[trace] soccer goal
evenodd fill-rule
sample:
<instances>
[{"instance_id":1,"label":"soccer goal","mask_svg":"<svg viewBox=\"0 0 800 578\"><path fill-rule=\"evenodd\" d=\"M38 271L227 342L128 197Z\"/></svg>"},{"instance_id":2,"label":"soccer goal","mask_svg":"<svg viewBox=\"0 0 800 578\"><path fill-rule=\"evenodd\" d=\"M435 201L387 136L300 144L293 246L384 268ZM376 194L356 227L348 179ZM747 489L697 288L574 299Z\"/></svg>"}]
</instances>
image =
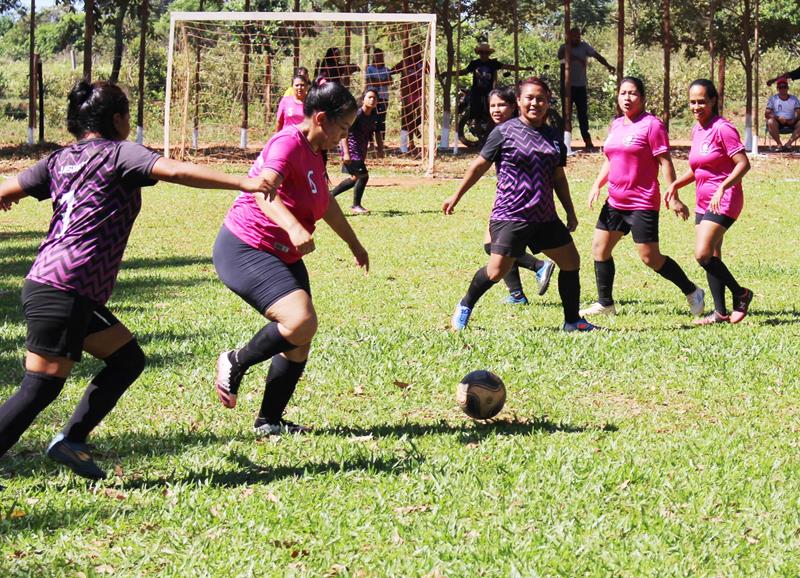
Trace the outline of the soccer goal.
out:
<instances>
[{"instance_id":1,"label":"soccer goal","mask_svg":"<svg viewBox=\"0 0 800 578\"><path fill-rule=\"evenodd\" d=\"M435 14L391 14L292 12L172 12L170 21L164 129L164 154L169 157L191 158L228 151L259 150L274 132L278 105L291 86L295 68L306 67L311 80L321 75L346 86L358 99L367 87L377 87L387 106L384 139L388 162L432 173L436 146L434 127L435 84L436 18Z\"/></svg>"}]
</instances>

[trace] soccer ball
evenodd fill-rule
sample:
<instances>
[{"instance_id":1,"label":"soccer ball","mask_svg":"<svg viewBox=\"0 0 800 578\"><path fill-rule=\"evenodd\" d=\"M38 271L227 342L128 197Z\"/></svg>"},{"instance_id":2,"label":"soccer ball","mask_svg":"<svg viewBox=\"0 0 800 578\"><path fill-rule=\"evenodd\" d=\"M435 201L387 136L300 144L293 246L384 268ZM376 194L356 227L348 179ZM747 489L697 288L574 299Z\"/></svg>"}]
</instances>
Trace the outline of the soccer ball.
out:
<instances>
[{"instance_id":1,"label":"soccer ball","mask_svg":"<svg viewBox=\"0 0 800 578\"><path fill-rule=\"evenodd\" d=\"M506 399L506 391L504 383L497 375L485 370L478 370L467 374L458 385L456 393L456 400L463 411L471 418L483 420L491 418L498 414L503 407Z\"/></svg>"}]
</instances>

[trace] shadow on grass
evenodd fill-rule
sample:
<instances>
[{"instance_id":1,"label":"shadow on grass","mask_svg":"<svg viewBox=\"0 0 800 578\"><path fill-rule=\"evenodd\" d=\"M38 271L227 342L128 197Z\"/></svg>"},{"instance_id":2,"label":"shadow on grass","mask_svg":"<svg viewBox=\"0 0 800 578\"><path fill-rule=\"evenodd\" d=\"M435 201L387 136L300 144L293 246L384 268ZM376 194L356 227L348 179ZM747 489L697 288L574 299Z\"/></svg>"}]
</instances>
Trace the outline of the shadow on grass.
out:
<instances>
[{"instance_id":1,"label":"shadow on grass","mask_svg":"<svg viewBox=\"0 0 800 578\"><path fill-rule=\"evenodd\" d=\"M393 209L386 210L370 210L370 216L391 217L401 217L414 215L435 214L440 214L442 211L434 210L408 211ZM360 216L362 215L348 215L348 217L353 217Z\"/></svg>"}]
</instances>

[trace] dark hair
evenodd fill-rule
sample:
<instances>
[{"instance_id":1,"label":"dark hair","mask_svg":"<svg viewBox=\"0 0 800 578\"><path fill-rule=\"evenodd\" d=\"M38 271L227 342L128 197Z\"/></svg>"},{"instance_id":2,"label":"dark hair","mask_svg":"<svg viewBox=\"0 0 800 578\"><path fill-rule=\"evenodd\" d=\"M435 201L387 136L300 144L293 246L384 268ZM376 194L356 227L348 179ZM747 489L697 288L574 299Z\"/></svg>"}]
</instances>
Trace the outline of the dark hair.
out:
<instances>
[{"instance_id":1,"label":"dark hair","mask_svg":"<svg viewBox=\"0 0 800 578\"><path fill-rule=\"evenodd\" d=\"M518 109L515 91L514 87L510 86L502 86L490 91L488 95L489 102L493 96L498 97L512 107L512 116L516 116L518 112Z\"/></svg>"},{"instance_id":2,"label":"dark hair","mask_svg":"<svg viewBox=\"0 0 800 578\"><path fill-rule=\"evenodd\" d=\"M630 83L635 85L636 89L639 93L643 100L646 99L646 94L644 84L642 80L637 77L631 76L626 76L621 79L617 85L617 94L624 83Z\"/></svg>"},{"instance_id":3,"label":"dark hair","mask_svg":"<svg viewBox=\"0 0 800 578\"><path fill-rule=\"evenodd\" d=\"M79 139L89 132L96 132L108 139L114 139L118 137L114 122L114 114L129 114L129 101L122 89L116 85L105 81L100 81L90 84L82 80L76 83L68 95L67 127L69 132Z\"/></svg>"},{"instance_id":4,"label":"dark hair","mask_svg":"<svg viewBox=\"0 0 800 578\"><path fill-rule=\"evenodd\" d=\"M293 86L295 80L302 80L304 83L308 84L309 81L307 77L302 75L303 74L295 74L292 78L292 84Z\"/></svg>"},{"instance_id":5,"label":"dark hair","mask_svg":"<svg viewBox=\"0 0 800 578\"><path fill-rule=\"evenodd\" d=\"M516 97L519 97L521 94L522 87L526 85L531 85L538 86L544 90L547 93L548 97L552 94L550 89L548 85L545 81L538 77L530 77L522 80L517 84L515 92Z\"/></svg>"},{"instance_id":6,"label":"dark hair","mask_svg":"<svg viewBox=\"0 0 800 578\"><path fill-rule=\"evenodd\" d=\"M372 86L367 86L363 92L361 96L362 102L366 95L371 92L375 94L376 98L380 97L379 96L377 88L376 88Z\"/></svg>"},{"instance_id":7,"label":"dark hair","mask_svg":"<svg viewBox=\"0 0 800 578\"><path fill-rule=\"evenodd\" d=\"M335 82L327 82L321 85L316 85L312 86L304 102L303 111L306 118L310 117L317 112L325 112L329 119L336 120L348 115L356 112L358 106L354 97L346 88Z\"/></svg>"},{"instance_id":8,"label":"dark hair","mask_svg":"<svg viewBox=\"0 0 800 578\"><path fill-rule=\"evenodd\" d=\"M294 73L295 77L298 76L302 76L307 78L308 74L308 69L303 66L299 66L294 69Z\"/></svg>"},{"instance_id":9,"label":"dark hair","mask_svg":"<svg viewBox=\"0 0 800 578\"><path fill-rule=\"evenodd\" d=\"M712 109L712 114L715 116L719 116L718 98L718 92L713 82L707 79L696 79L689 85L689 91L694 86L700 86L704 87L706 94L706 98L715 100Z\"/></svg>"}]
</instances>

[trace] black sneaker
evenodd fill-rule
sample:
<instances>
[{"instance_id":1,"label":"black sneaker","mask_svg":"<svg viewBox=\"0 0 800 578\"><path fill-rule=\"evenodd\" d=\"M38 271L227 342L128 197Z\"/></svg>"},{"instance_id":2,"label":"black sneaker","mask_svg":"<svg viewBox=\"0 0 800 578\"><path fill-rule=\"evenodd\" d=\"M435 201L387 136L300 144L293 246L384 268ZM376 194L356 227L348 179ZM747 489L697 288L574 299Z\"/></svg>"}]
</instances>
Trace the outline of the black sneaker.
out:
<instances>
[{"instance_id":1,"label":"black sneaker","mask_svg":"<svg viewBox=\"0 0 800 578\"><path fill-rule=\"evenodd\" d=\"M264 418L258 417L255 422L253 431L256 437L266 437L274 435L293 434L303 434L311 432L311 428L294 423L284 419L280 419L277 423L268 423Z\"/></svg>"},{"instance_id":2,"label":"black sneaker","mask_svg":"<svg viewBox=\"0 0 800 578\"><path fill-rule=\"evenodd\" d=\"M87 444L69 441L65 438L63 433L56 436L52 441L47 450L47 456L57 462L67 466L78 475L93 480L98 480L107 478L105 472L96 465Z\"/></svg>"},{"instance_id":3,"label":"black sneaker","mask_svg":"<svg viewBox=\"0 0 800 578\"><path fill-rule=\"evenodd\" d=\"M245 373L239 366L231 362L230 357L231 351L221 352L218 358L215 386L218 396L222 404L227 408L233 408L236 406L238 390L242 379Z\"/></svg>"},{"instance_id":4,"label":"black sneaker","mask_svg":"<svg viewBox=\"0 0 800 578\"><path fill-rule=\"evenodd\" d=\"M742 321L746 317L751 302L753 298L753 292L749 289L743 287L743 292L738 296L734 298L734 305L733 310L730 316L730 321L732 324L736 324Z\"/></svg>"}]
</instances>

